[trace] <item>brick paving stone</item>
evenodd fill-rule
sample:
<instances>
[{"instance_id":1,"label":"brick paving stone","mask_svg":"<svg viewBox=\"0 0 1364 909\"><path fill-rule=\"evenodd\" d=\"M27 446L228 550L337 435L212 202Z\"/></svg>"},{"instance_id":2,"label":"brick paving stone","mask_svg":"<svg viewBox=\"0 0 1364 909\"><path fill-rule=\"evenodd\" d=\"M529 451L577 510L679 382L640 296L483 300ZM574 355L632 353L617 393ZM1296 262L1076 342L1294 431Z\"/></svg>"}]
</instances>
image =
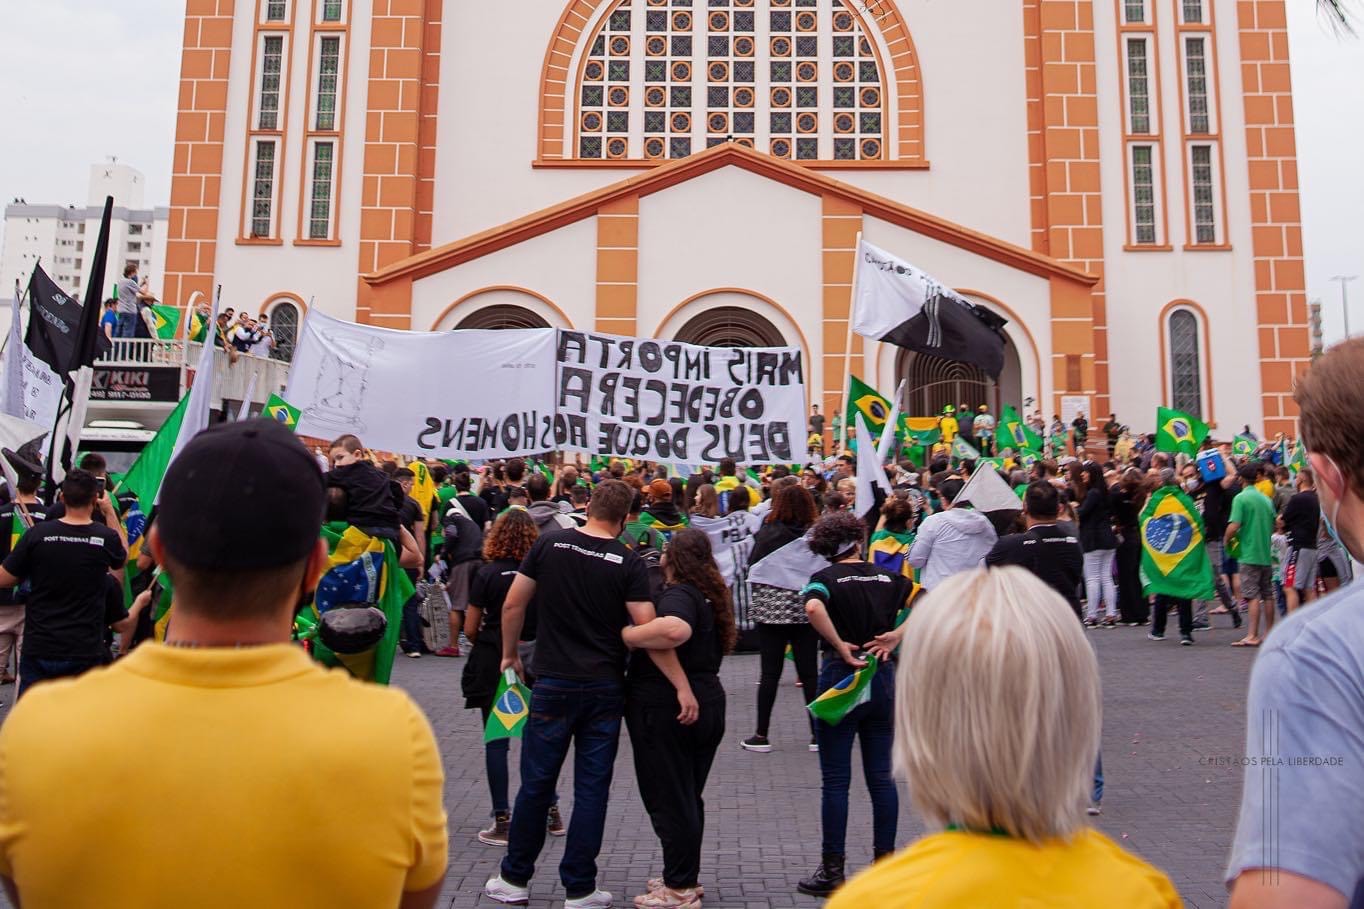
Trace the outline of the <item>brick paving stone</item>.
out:
<instances>
[{"instance_id":1,"label":"brick paving stone","mask_svg":"<svg viewBox=\"0 0 1364 909\"><path fill-rule=\"evenodd\" d=\"M1101 664L1105 709L1103 748L1106 780L1103 810L1095 825L1119 843L1167 871L1190 908L1211 909L1227 902L1221 878L1234 832L1242 773L1240 766L1210 766L1205 760L1244 751L1244 695L1253 653L1226 646L1238 636L1223 616L1217 629L1200 633L1195 647L1180 647L1175 637L1150 643L1143 628L1098 629L1088 632ZM819 862L819 759L809 751L802 699L790 671L783 680L772 724L773 753L752 755L737 746L755 724L757 655L736 655L726 660L721 676L729 693L727 737L718 754L707 791L707 831L702 870L706 909L810 909L822 901L795 893L795 883ZM398 660L394 682L411 692L430 717L444 755L450 832L450 863L440 905L454 909L496 906L480 896L483 882L496 872L503 850L479 844L475 837L489 813L478 712L465 710L458 686L463 659ZM662 866L659 845L638 797L628 734L623 731L599 867L599 885L615 894L623 907ZM848 838L849 871L863 868L871 859L870 803L859 775L854 773ZM531 886L531 908L560 906L564 895L556 875L564 840L549 837ZM900 845L924 833L901 783ZM559 787L566 821L572 810L572 759L568 760ZM516 789L519 742L512 745L512 795Z\"/></svg>"}]
</instances>

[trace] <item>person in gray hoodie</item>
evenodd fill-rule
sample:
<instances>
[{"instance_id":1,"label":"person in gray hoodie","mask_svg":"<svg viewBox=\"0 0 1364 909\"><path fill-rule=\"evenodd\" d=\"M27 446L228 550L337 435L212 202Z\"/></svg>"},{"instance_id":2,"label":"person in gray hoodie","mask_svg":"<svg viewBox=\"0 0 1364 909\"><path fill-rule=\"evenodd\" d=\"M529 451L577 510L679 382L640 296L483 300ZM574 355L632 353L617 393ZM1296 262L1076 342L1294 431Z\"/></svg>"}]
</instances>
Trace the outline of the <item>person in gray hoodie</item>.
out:
<instances>
[{"instance_id":1,"label":"person in gray hoodie","mask_svg":"<svg viewBox=\"0 0 1364 909\"><path fill-rule=\"evenodd\" d=\"M525 488L530 501L528 510L538 529L541 534L562 528L570 528L578 526L574 519L562 511L559 504L550 500L550 482L539 472L533 472L526 479Z\"/></svg>"}]
</instances>

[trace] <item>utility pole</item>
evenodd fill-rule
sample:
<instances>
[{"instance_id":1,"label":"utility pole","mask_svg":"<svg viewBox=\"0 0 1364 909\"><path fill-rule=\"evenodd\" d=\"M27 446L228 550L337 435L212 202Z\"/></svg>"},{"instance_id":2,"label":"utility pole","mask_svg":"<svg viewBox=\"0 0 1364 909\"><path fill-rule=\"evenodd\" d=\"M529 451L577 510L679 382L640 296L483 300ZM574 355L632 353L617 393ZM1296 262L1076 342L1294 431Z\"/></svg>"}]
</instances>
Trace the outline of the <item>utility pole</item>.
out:
<instances>
[{"instance_id":1,"label":"utility pole","mask_svg":"<svg viewBox=\"0 0 1364 909\"><path fill-rule=\"evenodd\" d=\"M1348 283L1358 279L1358 275L1338 275L1333 277L1329 280L1340 282L1342 298L1342 309L1344 320L1344 329L1345 339L1349 339L1350 335L1347 290Z\"/></svg>"}]
</instances>

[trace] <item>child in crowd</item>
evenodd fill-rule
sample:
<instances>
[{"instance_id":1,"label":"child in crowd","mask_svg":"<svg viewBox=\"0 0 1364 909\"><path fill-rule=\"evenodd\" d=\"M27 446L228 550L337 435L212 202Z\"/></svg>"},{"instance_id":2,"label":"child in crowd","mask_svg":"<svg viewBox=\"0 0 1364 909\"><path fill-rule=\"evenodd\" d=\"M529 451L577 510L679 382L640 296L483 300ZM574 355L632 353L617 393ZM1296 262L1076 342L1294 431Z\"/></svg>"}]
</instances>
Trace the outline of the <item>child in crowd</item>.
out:
<instances>
[{"instance_id":1,"label":"child in crowd","mask_svg":"<svg viewBox=\"0 0 1364 909\"><path fill-rule=\"evenodd\" d=\"M1290 542L1285 530L1282 517L1278 517L1275 523L1275 531L1271 536L1272 576L1278 612L1280 616L1286 615L1287 607L1283 584L1283 567L1288 560L1290 548Z\"/></svg>"},{"instance_id":2,"label":"child in crowd","mask_svg":"<svg viewBox=\"0 0 1364 909\"><path fill-rule=\"evenodd\" d=\"M327 487L342 489L345 494L345 520L367 534L389 540L397 546L401 545L399 513L406 496L394 480L362 456L363 447L359 438L347 433L330 444L331 470L326 473Z\"/></svg>"}]
</instances>

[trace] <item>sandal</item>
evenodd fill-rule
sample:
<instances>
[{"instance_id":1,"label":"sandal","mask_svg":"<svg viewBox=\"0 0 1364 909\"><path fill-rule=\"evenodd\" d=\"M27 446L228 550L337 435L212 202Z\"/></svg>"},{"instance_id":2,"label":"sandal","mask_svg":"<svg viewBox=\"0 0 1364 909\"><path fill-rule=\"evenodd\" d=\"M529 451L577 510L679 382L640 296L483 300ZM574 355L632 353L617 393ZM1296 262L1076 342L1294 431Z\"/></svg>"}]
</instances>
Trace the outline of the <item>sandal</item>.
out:
<instances>
[{"instance_id":1,"label":"sandal","mask_svg":"<svg viewBox=\"0 0 1364 909\"><path fill-rule=\"evenodd\" d=\"M1259 647L1261 642L1257 641L1251 641L1248 639L1244 638L1242 639L1231 643L1230 646L1235 647L1248 647L1252 648Z\"/></svg>"}]
</instances>

